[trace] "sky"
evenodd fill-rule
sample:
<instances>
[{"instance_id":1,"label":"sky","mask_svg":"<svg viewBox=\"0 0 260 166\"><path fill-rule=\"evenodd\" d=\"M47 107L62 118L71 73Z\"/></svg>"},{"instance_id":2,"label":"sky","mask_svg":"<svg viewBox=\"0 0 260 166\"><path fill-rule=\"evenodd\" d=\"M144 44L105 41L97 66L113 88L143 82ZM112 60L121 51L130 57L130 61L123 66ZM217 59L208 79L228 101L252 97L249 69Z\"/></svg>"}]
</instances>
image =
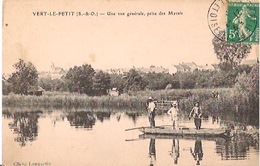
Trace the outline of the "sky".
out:
<instances>
[{"instance_id":1,"label":"sky","mask_svg":"<svg viewBox=\"0 0 260 166\"><path fill-rule=\"evenodd\" d=\"M197 1L187 0L177 1L163 0L144 1L128 0L124 1L116 0L101 0L97 1L69 0L4 0L3 5L3 73L9 74L14 71L13 64L17 62L19 58L32 62L36 67L38 71L50 71L52 62L56 66L68 69L76 65L91 64L94 69L124 68L139 67L148 67L152 65L167 67L184 62L194 62L199 65L218 63L212 44L213 35L208 27L207 16L207 12L213 0L206 0ZM42 12L40 11L53 12L71 11L76 12L97 12L100 16L34 16L32 12ZM146 16L102 16L99 14L108 12L121 12L125 13L134 12L144 12ZM252 52L249 56L249 59L255 59L257 55L258 47L254 46ZM148 12L156 12L157 14L161 11L167 14L163 16L147 16ZM168 15L168 11L182 12L183 15L174 16Z\"/></svg>"}]
</instances>

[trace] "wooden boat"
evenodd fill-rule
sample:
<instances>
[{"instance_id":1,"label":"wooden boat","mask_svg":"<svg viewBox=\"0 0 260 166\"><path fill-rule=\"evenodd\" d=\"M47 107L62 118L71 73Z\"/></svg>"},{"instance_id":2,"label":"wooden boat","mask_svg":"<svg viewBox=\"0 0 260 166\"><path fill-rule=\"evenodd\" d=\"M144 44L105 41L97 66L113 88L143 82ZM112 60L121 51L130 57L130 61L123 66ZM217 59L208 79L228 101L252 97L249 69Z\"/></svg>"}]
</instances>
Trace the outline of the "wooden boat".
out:
<instances>
[{"instance_id":1,"label":"wooden boat","mask_svg":"<svg viewBox=\"0 0 260 166\"><path fill-rule=\"evenodd\" d=\"M193 140L203 140L212 141L223 142L227 140L227 137L220 136L208 137L203 136L189 135L162 135L146 134L141 134L140 136L139 134L139 139L176 139Z\"/></svg>"},{"instance_id":2,"label":"wooden boat","mask_svg":"<svg viewBox=\"0 0 260 166\"><path fill-rule=\"evenodd\" d=\"M224 137L228 137L229 135L229 131L225 129L219 128L214 129L210 128L203 128L199 130L198 130L194 128L180 127L177 129L173 129L170 127L159 127L159 126L154 128L146 127L141 127L137 129L145 134L154 135L166 135L185 136L193 136L212 137L219 137L223 136Z\"/></svg>"}]
</instances>

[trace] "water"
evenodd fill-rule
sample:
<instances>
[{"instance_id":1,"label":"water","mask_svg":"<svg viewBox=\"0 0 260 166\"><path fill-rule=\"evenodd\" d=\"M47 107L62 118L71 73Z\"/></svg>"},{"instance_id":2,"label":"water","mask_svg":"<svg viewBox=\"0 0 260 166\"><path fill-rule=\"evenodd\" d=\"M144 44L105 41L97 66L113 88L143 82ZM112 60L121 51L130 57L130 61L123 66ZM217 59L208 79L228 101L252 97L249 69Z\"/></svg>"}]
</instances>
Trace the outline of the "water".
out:
<instances>
[{"instance_id":1,"label":"water","mask_svg":"<svg viewBox=\"0 0 260 166\"><path fill-rule=\"evenodd\" d=\"M125 129L142 126L148 126L148 118L145 114L124 111L107 113L103 112L96 113L79 110L78 111L62 110L51 110L53 111L42 110L31 112L15 113L14 108L8 113L3 113L3 161L6 166L21 165L21 166L38 165L45 166L49 165L56 166L73 166L71 165L83 166L87 165L94 166L138 166L149 165L164 166L171 165L190 166L192 165L217 166L221 165L258 166L259 154L258 146L243 136L235 137L231 140L226 140L219 138L204 139L196 138L179 138L173 137L165 139L144 138L138 130L125 131ZM171 124L170 118L166 114L156 115L156 125L164 125ZM220 124L214 123L213 125L210 117L208 120L203 120L202 127L207 128L218 128ZM184 117L180 122L181 124L189 127L193 127L193 122Z\"/></svg>"}]
</instances>

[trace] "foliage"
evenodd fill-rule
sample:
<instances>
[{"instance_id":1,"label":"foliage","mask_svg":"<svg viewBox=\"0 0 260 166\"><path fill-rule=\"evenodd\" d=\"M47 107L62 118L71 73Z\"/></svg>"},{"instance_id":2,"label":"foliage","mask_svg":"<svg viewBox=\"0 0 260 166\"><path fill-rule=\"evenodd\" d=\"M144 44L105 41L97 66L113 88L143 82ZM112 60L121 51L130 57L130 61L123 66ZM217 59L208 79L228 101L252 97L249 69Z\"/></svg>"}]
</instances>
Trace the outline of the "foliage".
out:
<instances>
[{"instance_id":1,"label":"foliage","mask_svg":"<svg viewBox=\"0 0 260 166\"><path fill-rule=\"evenodd\" d=\"M27 94L29 89L33 86L37 84L38 74L36 69L32 63L30 62L26 63L24 60L20 59L19 60L19 61L12 66L17 70L15 72L11 74L7 81L11 84L11 90L16 94Z\"/></svg>"},{"instance_id":2,"label":"foliage","mask_svg":"<svg viewBox=\"0 0 260 166\"><path fill-rule=\"evenodd\" d=\"M121 95L123 92L125 83L125 79L121 78L123 77L120 73L119 75L117 74L110 74L111 82L110 86L112 87L110 88L116 88L119 92Z\"/></svg>"},{"instance_id":3,"label":"foliage","mask_svg":"<svg viewBox=\"0 0 260 166\"><path fill-rule=\"evenodd\" d=\"M38 85L44 89L44 90L49 91L63 91L65 90L64 86L63 81L62 79L52 79L49 77L45 78L39 78L38 81Z\"/></svg>"},{"instance_id":4,"label":"foliage","mask_svg":"<svg viewBox=\"0 0 260 166\"><path fill-rule=\"evenodd\" d=\"M143 75L143 80L145 80L146 84L146 88L149 89L154 90L158 90L165 89L167 85L172 83L173 82L173 78L172 75L171 75L167 73L153 73L155 72L151 73L150 72L146 74L145 73L141 74Z\"/></svg>"},{"instance_id":5,"label":"foliage","mask_svg":"<svg viewBox=\"0 0 260 166\"><path fill-rule=\"evenodd\" d=\"M259 66L258 64L254 66L249 74L248 74L245 72L239 75L238 75L236 84L235 85L235 91L237 96L242 96L247 97L247 100L251 106L255 109L258 109L259 101Z\"/></svg>"},{"instance_id":6,"label":"foliage","mask_svg":"<svg viewBox=\"0 0 260 166\"><path fill-rule=\"evenodd\" d=\"M2 94L4 95L8 95L11 91L11 84L8 82L7 81L5 77L3 75L2 80Z\"/></svg>"},{"instance_id":7,"label":"foliage","mask_svg":"<svg viewBox=\"0 0 260 166\"><path fill-rule=\"evenodd\" d=\"M125 78L126 82L125 80L125 86L124 91L127 92L132 91L136 91L143 90L144 88L144 82L142 77L139 72L134 69L131 69L124 78Z\"/></svg>"},{"instance_id":8,"label":"foliage","mask_svg":"<svg viewBox=\"0 0 260 166\"><path fill-rule=\"evenodd\" d=\"M108 91L111 87L110 86L111 79L108 73L105 73L101 71L99 71L94 75L93 80L93 87L94 95L97 96L106 95Z\"/></svg>"},{"instance_id":9,"label":"foliage","mask_svg":"<svg viewBox=\"0 0 260 166\"><path fill-rule=\"evenodd\" d=\"M179 74L180 88L183 89L193 89L195 87L196 83L196 73L185 72L181 74Z\"/></svg>"},{"instance_id":10,"label":"foliage","mask_svg":"<svg viewBox=\"0 0 260 166\"><path fill-rule=\"evenodd\" d=\"M199 102L203 110L204 116L210 115L214 116L218 116L223 120L234 119L245 124L258 125L258 107L248 104L242 105L243 103L247 103L253 98L246 100L245 95L237 96L237 93L234 93L235 89L233 88L217 88L211 89L195 89L187 90L181 89L161 90L153 91L149 90L141 91L131 91L128 95L124 94L116 97L110 96L102 96L98 97L94 96L90 96L83 94L64 92L46 92L41 96L29 96L13 95L3 96L2 101L4 107L43 107L66 108L70 109L73 108L96 109L121 109L123 108L141 111L146 109L145 104L149 96L151 96L159 102L167 100L179 100L179 107L182 112L187 113L191 110L195 102ZM218 93L217 97L213 97L213 93ZM252 107L255 107L254 111L251 111ZM260 85L255 84L255 88ZM248 116L252 118L242 118ZM251 77L255 79L257 77ZM255 100L257 102L257 96Z\"/></svg>"},{"instance_id":11,"label":"foliage","mask_svg":"<svg viewBox=\"0 0 260 166\"><path fill-rule=\"evenodd\" d=\"M252 45L243 43L242 42L238 43L228 43L227 41L221 40L215 36L212 41L214 49L214 51L220 61L220 68L226 71L233 69L239 65L242 59L246 58L249 53L250 53ZM224 33L223 34L224 36Z\"/></svg>"},{"instance_id":12,"label":"foliage","mask_svg":"<svg viewBox=\"0 0 260 166\"><path fill-rule=\"evenodd\" d=\"M71 92L75 92L84 93L90 95L92 95L93 91L93 77L95 73L95 70L90 66L92 65L85 64L81 66L74 66L74 67L69 69L68 73L66 74L65 79L67 79L68 87L69 91Z\"/></svg>"}]
</instances>

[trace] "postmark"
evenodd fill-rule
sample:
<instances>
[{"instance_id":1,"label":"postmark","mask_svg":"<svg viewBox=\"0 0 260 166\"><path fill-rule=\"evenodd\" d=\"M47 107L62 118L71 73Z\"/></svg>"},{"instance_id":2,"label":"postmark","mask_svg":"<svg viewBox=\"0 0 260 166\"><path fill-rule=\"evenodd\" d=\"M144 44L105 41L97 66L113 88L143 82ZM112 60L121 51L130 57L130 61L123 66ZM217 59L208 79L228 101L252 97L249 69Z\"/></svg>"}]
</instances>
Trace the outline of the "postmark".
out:
<instances>
[{"instance_id":1,"label":"postmark","mask_svg":"<svg viewBox=\"0 0 260 166\"><path fill-rule=\"evenodd\" d=\"M207 16L208 26L211 31L218 39L232 43L236 42L255 43L259 43L259 22L258 24L259 16L259 4L255 2L230 1L226 0L215 0L209 8Z\"/></svg>"},{"instance_id":2,"label":"postmark","mask_svg":"<svg viewBox=\"0 0 260 166\"><path fill-rule=\"evenodd\" d=\"M222 33L226 31L227 21L227 16L226 18L228 6L228 1L226 0L215 0L211 5L209 8L207 16L207 19L209 28L214 35L219 39L222 40L226 40L226 35L222 35L224 34Z\"/></svg>"}]
</instances>

